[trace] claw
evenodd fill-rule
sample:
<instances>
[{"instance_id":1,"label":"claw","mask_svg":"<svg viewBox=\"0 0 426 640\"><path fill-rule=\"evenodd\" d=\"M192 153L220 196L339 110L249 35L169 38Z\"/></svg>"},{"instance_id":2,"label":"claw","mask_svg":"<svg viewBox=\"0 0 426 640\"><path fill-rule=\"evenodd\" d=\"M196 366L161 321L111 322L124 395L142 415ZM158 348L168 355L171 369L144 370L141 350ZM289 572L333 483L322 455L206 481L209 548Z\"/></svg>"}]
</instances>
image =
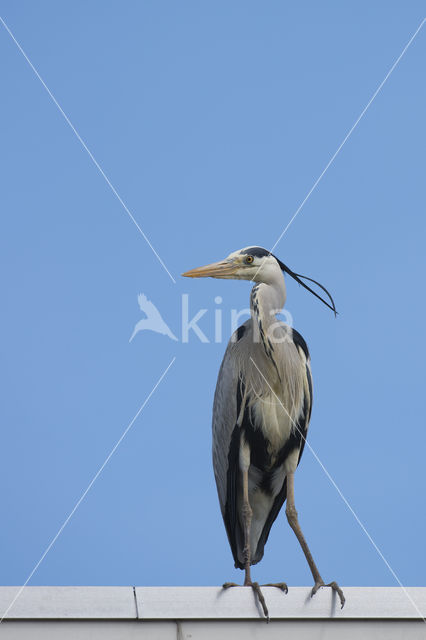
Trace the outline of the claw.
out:
<instances>
[{"instance_id":1,"label":"claw","mask_svg":"<svg viewBox=\"0 0 426 640\"><path fill-rule=\"evenodd\" d=\"M261 590L258 582L252 582L251 586L253 590L257 595L260 603L262 607L266 620L269 624L270 619L269 617L269 613L263 594Z\"/></svg>"},{"instance_id":2,"label":"claw","mask_svg":"<svg viewBox=\"0 0 426 640\"><path fill-rule=\"evenodd\" d=\"M288 587L286 583L284 582L280 582L282 583L267 583L261 586L277 587L275 588L277 588L281 590L286 594L288 593Z\"/></svg>"},{"instance_id":3,"label":"claw","mask_svg":"<svg viewBox=\"0 0 426 640\"><path fill-rule=\"evenodd\" d=\"M269 612L262 592L260 586L258 582L245 582L243 586L247 586L251 587L253 591L257 596L260 603L267 622L269 623L270 619L269 616ZM232 587L241 586L237 584L232 582L226 582L221 586L225 589Z\"/></svg>"},{"instance_id":4,"label":"claw","mask_svg":"<svg viewBox=\"0 0 426 640\"><path fill-rule=\"evenodd\" d=\"M345 598L342 590L336 581L333 581L324 586L327 586L331 588L338 594L340 600L341 606L341 610L344 606L345 602Z\"/></svg>"},{"instance_id":5,"label":"claw","mask_svg":"<svg viewBox=\"0 0 426 640\"><path fill-rule=\"evenodd\" d=\"M336 581L333 581L327 584L326 584L321 580L317 581L311 591L311 598L315 595L321 587L329 587L338 594L340 601L341 607L342 609L345 603L345 598L342 590Z\"/></svg>"}]
</instances>

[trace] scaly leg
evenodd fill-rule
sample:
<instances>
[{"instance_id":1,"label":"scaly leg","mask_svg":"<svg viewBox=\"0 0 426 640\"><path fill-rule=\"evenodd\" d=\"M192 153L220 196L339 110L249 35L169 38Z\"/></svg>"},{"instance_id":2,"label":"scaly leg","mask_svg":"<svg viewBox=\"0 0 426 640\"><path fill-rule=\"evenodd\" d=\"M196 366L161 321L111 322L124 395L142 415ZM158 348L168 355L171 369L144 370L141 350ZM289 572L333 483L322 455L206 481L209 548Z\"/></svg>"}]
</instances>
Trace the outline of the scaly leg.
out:
<instances>
[{"instance_id":1,"label":"scaly leg","mask_svg":"<svg viewBox=\"0 0 426 640\"><path fill-rule=\"evenodd\" d=\"M250 586L258 597L260 603L267 621L269 621L269 612L262 592L258 583L251 580L251 571L250 567L251 563L250 532L252 517L252 509L249 502L248 485L248 468L243 468L243 499L242 514L244 534L244 547L243 551L244 557L244 567L245 573L244 586ZM234 583L225 583L222 588L228 588L234 586L238 586Z\"/></svg>"},{"instance_id":2,"label":"scaly leg","mask_svg":"<svg viewBox=\"0 0 426 640\"><path fill-rule=\"evenodd\" d=\"M286 513L289 524L293 530L298 540L303 551L309 566L315 583L311 593L311 597L318 591L320 587L325 586L331 587L338 595L340 599L341 607L342 609L345 603L345 598L342 590L335 581L325 584L321 576L315 563L298 521L298 515L295 507L294 492L294 473L287 474L287 498Z\"/></svg>"}]
</instances>

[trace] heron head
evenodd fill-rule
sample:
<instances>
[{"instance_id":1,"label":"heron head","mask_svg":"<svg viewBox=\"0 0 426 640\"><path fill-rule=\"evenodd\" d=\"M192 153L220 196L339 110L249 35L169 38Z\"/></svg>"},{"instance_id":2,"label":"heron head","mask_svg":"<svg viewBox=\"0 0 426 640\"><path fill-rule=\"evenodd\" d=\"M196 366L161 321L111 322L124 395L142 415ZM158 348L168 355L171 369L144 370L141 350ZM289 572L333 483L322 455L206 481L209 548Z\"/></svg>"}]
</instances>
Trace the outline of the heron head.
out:
<instances>
[{"instance_id":1,"label":"heron head","mask_svg":"<svg viewBox=\"0 0 426 640\"><path fill-rule=\"evenodd\" d=\"M251 246L232 253L223 260L190 270L181 275L194 278L205 277L211 277L223 279L236 279L249 280L258 283L272 284L278 278L282 278L282 273L288 274L300 284L318 298L337 315L337 313L333 299L327 290L319 282L300 274L296 274L270 252L261 247ZM305 283L303 279L312 282L321 288L328 296L330 303L325 300Z\"/></svg>"},{"instance_id":2,"label":"heron head","mask_svg":"<svg viewBox=\"0 0 426 640\"><path fill-rule=\"evenodd\" d=\"M260 247L248 247L232 253L223 260L190 270L182 274L184 277L211 277L223 279L237 279L250 280L256 282L266 282L274 276L281 276L281 270L274 256L264 249Z\"/></svg>"}]
</instances>

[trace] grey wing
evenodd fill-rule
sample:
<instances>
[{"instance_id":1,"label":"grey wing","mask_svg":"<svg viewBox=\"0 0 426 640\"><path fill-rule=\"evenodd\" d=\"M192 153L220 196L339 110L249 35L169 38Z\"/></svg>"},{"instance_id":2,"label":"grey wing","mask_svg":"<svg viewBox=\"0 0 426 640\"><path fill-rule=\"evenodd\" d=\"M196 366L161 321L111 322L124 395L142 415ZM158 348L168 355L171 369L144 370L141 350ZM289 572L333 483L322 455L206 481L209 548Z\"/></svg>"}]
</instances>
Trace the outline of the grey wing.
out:
<instances>
[{"instance_id":1,"label":"grey wing","mask_svg":"<svg viewBox=\"0 0 426 640\"><path fill-rule=\"evenodd\" d=\"M298 350L301 360L305 367L304 390L304 398L302 414L299 416L298 423L298 429L302 437L298 461L298 465L302 456L306 440L312 411L313 395L313 390L310 357L309 351L305 341L299 332L297 332L293 327L292 334L293 342Z\"/></svg>"},{"instance_id":2,"label":"grey wing","mask_svg":"<svg viewBox=\"0 0 426 640\"><path fill-rule=\"evenodd\" d=\"M220 506L229 542L236 566L242 566L238 558L239 552L243 547L243 537L238 515L239 474L240 428L237 424L244 382L237 365L236 352L240 346L235 344L245 335L250 319L236 331L230 341L226 350L218 376L213 409L213 464Z\"/></svg>"},{"instance_id":3,"label":"grey wing","mask_svg":"<svg viewBox=\"0 0 426 640\"><path fill-rule=\"evenodd\" d=\"M232 344L229 343L220 368L214 397L212 426L213 446L213 465L221 511L224 515L227 496L227 478L229 463L229 454L232 436L237 420L237 398L239 377L232 354Z\"/></svg>"}]
</instances>

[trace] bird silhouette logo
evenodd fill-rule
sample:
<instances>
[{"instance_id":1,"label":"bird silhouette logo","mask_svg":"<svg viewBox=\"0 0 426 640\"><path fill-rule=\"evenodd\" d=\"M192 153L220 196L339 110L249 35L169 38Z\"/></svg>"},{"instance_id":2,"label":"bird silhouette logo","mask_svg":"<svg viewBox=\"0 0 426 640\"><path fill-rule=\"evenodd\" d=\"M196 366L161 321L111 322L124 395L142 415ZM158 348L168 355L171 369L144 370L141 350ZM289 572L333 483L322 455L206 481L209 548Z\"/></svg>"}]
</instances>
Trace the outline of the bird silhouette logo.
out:
<instances>
[{"instance_id":1,"label":"bird silhouette logo","mask_svg":"<svg viewBox=\"0 0 426 640\"><path fill-rule=\"evenodd\" d=\"M142 293L138 295L138 303L141 310L147 317L142 319L135 325L132 335L129 340L130 343L137 333L144 330L148 330L165 335L175 341L179 340L173 333L163 319L156 306Z\"/></svg>"}]
</instances>

